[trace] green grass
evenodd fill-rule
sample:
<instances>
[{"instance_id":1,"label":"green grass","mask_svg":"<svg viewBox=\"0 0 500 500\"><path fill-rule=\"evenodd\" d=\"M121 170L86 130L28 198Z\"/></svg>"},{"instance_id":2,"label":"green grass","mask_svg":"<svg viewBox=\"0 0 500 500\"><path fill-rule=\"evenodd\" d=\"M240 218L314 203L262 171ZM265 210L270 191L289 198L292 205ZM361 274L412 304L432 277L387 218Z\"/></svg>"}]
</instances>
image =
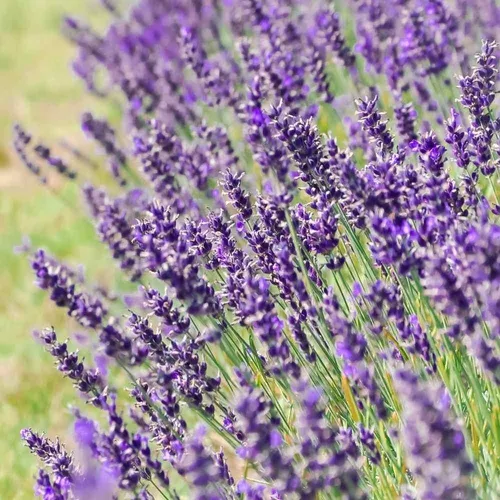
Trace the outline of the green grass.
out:
<instances>
[{"instance_id":1,"label":"green grass","mask_svg":"<svg viewBox=\"0 0 500 500\"><path fill-rule=\"evenodd\" d=\"M59 31L62 14L69 11L95 20L98 0L3 0L0 5L0 286L3 295L0 304L0 420L1 424L0 455L2 459L0 470L0 499L21 499L33 497L32 488L36 462L22 445L19 436L20 429L28 425L40 431L46 429L50 435L68 435L70 413L65 409L74 392L69 381L63 379L53 366L49 356L32 338L32 329L54 325L63 337L70 335L78 329L63 313L52 306L46 296L35 288L27 257L13 254L13 247L20 242L24 234L30 235L35 246L45 247L60 258L75 264L81 262L89 264L89 271L103 283L112 277L110 259L96 242L93 230L81 210L73 211L33 180L16 159L10 147L10 132L13 122L20 121L36 136L54 145L62 138L70 139L74 144L85 144L79 128L79 115L86 109L106 110L105 105L87 96L80 81L73 76L69 68L74 49L63 38ZM58 185L57 189L68 199L76 199L76 188Z\"/></svg>"}]
</instances>

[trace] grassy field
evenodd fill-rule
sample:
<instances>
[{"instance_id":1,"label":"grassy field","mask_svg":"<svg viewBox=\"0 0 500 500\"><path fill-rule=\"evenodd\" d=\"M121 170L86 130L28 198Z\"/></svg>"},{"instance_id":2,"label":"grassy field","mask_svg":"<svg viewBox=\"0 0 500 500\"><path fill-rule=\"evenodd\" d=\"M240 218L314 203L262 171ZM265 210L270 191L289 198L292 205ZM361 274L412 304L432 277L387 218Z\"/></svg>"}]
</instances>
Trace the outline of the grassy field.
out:
<instances>
[{"instance_id":1,"label":"grassy field","mask_svg":"<svg viewBox=\"0 0 500 500\"><path fill-rule=\"evenodd\" d=\"M110 260L95 243L94 232L87 220L37 184L17 161L10 148L10 132L13 122L19 121L35 134L53 145L64 137L79 145L84 140L79 128L79 115L84 110L104 107L86 95L82 85L70 72L69 63L74 50L61 36L59 30L62 14L69 12L88 17L95 16L97 0L3 0L0 5L0 286L3 295L0 304L0 417L1 428L0 453L3 462L0 468L0 499L21 499L33 497L32 488L35 461L21 443L18 431L27 425L39 430L47 429L50 435L67 434L69 429L67 403L74 393L70 383L62 378L52 365L50 358L32 338L32 329L55 325L63 336L71 336L77 329L62 313L53 307L43 293L36 290L26 257L14 254L13 249L25 234L31 237L34 245L45 247L59 257L73 263L85 262L90 272L105 281L111 279ZM72 186L56 186L65 198L76 197L76 188Z\"/></svg>"}]
</instances>

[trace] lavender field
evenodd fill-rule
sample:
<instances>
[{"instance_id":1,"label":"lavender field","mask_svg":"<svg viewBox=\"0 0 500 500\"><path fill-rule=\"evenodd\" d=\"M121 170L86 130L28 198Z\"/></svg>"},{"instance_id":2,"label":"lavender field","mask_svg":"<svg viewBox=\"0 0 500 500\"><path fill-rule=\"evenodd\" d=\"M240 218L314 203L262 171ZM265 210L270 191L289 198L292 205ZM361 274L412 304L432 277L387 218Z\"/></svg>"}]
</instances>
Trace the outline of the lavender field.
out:
<instances>
[{"instance_id":1,"label":"lavender field","mask_svg":"<svg viewBox=\"0 0 500 500\"><path fill-rule=\"evenodd\" d=\"M156 0L76 2L64 5L53 0L46 29L62 53L51 58L43 44L35 45L25 63L7 63L4 76L33 74L51 92L17 90L22 107L5 98L11 146L5 146L2 193L3 281L12 299L1 306L2 354L6 470L0 484L1 497L57 499L406 499L490 499L500 496L500 225L500 119L497 102L500 7L490 0L312 0ZM27 40L31 15L19 21L14 3L6 8L11 39ZM4 49L7 62L15 44ZM58 70L44 69L45 59Z\"/></svg>"}]
</instances>

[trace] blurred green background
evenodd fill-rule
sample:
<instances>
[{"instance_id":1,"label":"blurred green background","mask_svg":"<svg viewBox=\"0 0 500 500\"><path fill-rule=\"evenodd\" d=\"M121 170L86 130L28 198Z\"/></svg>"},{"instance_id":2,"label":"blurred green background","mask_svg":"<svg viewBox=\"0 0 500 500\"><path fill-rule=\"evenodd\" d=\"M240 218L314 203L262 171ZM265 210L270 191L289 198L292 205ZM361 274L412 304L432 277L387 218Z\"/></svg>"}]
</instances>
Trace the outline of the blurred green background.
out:
<instances>
[{"instance_id":1,"label":"blurred green background","mask_svg":"<svg viewBox=\"0 0 500 500\"><path fill-rule=\"evenodd\" d=\"M58 198L38 184L18 161L11 149L11 129L13 122L20 121L36 137L54 146L63 138L78 146L89 148L78 126L81 112L88 109L104 112L106 106L86 94L83 86L71 72L70 62L75 50L60 34L61 17L66 13L72 13L102 26L107 20L98 6L99 0L1 0L0 5L0 286L2 291L0 303L0 455L0 499L18 499L33 498L33 478L36 462L20 441L19 430L29 425L36 430L46 430L50 436L70 434L68 404L74 394L70 382L62 378L53 365L49 355L32 338L33 329L54 325L62 338L71 336L77 329L60 310L54 307L43 293L35 288L27 257L13 253L13 247L21 242L23 235L29 235L35 247L45 247L58 257L73 264L85 263L88 272L102 283L111 280L113 271L108 257L96 240L93 229L81 211L71 210ZM78 198L76 186L55 184L53 189L66 198Z\"/></svg>"}]
</instances>

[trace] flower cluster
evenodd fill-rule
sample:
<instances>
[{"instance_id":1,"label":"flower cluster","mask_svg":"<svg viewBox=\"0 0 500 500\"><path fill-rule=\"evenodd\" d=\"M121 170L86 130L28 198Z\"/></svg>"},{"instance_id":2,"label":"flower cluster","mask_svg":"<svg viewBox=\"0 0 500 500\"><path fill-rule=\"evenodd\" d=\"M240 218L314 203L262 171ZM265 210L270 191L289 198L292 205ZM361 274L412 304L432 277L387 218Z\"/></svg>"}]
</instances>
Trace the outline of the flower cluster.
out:
<instances>
[{"instance_id":1,"label":"flower cluster","mask_svg":"<svg viewBox=\"0 0 500 500\"><path fill-rule=\"evenodd\" d=\"M498 385L500 381L500 188L500 120L496 99L498 46L488 38L497 29L500 10L493 2L430 0L348 0L336 12L326 0L309 3L279 0L212 1L137 0L127 13L109 0L101 3L113 19L103 35L76 19L66 18L63 32L79 49L73 68L92 93L122 102L123 127L87 112L81 126L103 156L81 189L98 236L136 294L103 291L41 249L31 255L36 284L93 339L85 348L96 367L49 329L38 335L59 369L96 408L73 410L79 454L67 455L61 444L24 429L22 438L42 463L34 491L44 499L109 498L283 499L288 498L414 498L436 499L493 497L498 489ZM69 182L81 183L76 171L17 124L13 144L23 164L46 185L45 163ZM110 170L115 183L103 183L102 168ZM85 152L74 152L76 160L88 158Z\"/></svg>"}]
</instances>

